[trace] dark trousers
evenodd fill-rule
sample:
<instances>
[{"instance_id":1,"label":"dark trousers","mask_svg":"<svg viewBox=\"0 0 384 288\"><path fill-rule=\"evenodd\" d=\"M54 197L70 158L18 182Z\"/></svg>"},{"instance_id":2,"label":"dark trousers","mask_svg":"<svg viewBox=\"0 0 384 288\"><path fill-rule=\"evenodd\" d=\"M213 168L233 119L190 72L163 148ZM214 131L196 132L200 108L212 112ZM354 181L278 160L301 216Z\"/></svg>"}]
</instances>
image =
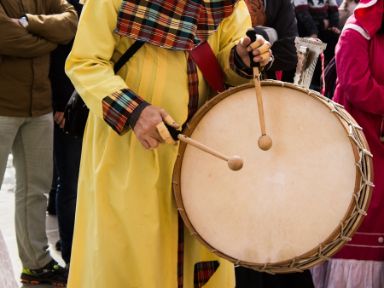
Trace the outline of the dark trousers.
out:
<instances>
[{"instance_id":1,"label":"dark trousers","mask_svg":"<svg viewBox=\"0 0 384 288\"><path fill-rule=\"evenodd\" d=\"M273 275L266 273L258 272L254 270L241 267L236 267L236 288L314 288L311 275L309 269L301 273L277 274Z\"/></svg>"},{"instance_id":2,"label":"dark trousers","mask_svg":"<svg viewBox=\"0 0 384 288\"><path fill-rule=\"evenodd\" d=\"M61 244L61 251L63 260L67 263L70 262L74 223L76 206L77 190L78 178L82 144L82 140L66 134L55 123L54 136L54 153L55 165L58 177L56 191L56 210L58 221Z\"/></svg>"}]
</instances>

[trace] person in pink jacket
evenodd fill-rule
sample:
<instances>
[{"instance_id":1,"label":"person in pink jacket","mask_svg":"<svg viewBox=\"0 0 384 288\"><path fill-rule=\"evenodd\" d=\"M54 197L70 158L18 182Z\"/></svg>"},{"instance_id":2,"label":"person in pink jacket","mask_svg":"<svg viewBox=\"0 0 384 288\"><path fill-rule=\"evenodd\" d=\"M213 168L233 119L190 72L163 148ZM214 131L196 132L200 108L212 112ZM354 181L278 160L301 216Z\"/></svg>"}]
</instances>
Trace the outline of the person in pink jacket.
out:
<instances>
[{"instance_id":1,"label":"person in pink jacket","mask_svg":"<svg viewBox=\"0 0 384 288\"><path fill-rule=\"evenodd\" d=\"M313 269L313 277L316 287L339 288L369 287L374 288L384 287L384 179L383 175L384 163L384 22L384 0L361 0L344 27L336 49L336 56L337 78L334 100L343 105L363 129L373 156L374 180L374 187L369 208L362 224L349 243L329 261L324 264Z\"/></svg>"}]
</instances>

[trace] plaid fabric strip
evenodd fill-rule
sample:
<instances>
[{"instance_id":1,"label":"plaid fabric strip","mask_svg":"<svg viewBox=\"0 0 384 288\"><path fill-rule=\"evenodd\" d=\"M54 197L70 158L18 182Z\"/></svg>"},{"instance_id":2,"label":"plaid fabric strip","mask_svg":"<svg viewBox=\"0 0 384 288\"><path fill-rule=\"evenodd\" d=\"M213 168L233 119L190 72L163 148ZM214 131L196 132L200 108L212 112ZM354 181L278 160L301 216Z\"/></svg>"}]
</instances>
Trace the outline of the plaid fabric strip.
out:
<instances>
[{"instance_id":1,"label":"plaid fabric strip","mask_svg":"<svg viewBox=\"0 0 384 288\"><path fill-rule=\"evenodd\" d=\"M245 4L246 3L251 16L252 22L252 26L265 25L267 19L266 18L264 3L264 0L245 0Z\"/></svg>"},{"instance_id":2,"label":"plaid fabric strip","mask_svg":"<svg viewBox=\"0 0 384 288\"><path fill-rule=\"evenodd\" d=\"M199 81L198 77L196 64L195 64L190 55L189 54L187 64L188 84L189 94L188 115L188 121L194 114L197 111L198 107L199 92L198 89Z\"/></svg>"},{"instance_id":3,"label":"plaid fabric strip","mask_svg":"<svg viewBox=\"0 0 384 288\"><path fill-rule=\"evenodd\" d=\"M211 277L216 271L220 265L218 261L207 261L205 262L200 262L195 264L194 271L194 288L200 288L208 282Z\"/></svg>"},{"instance_id":4,"label":"plaid fabric strip","mask_svg":"<svg viewBox=\"0 0 384 288\"><path fill-rule=\"evenodd\" d=\"M219 1L201 1L204 6L200 15L200 20L199 18L197 33L198 37L202 40L206 40L211 32L216 30L222 20L232 14L234 4L238 1L227 0Z\"/></svg>"},{"instance_id":5,"label":"plaid fabric strip","mask_svg":"<svg viewBox=\"0 0 384 288\"><path fill-rule=\"evenodd\" d=\"M180 215L179 213L178 218L178 257L177 270L178 284L178 288L183 288L183 272L184 264L183 266L184 258L184 225Z\"/></svg>"},{"instance_id":6,"label":"plaid fabric strip","mask_svg":"<svg viewBox=\"0 0 384 288\"><path fill-rule=\"evenodd\" d=\"M148 42L157 46L170 49L187 50L191 50L200 40L205 40L209 34L216 30L221 21L232 13L234 4L238 0L219 0L207 2L200 0L141 0L137 1L131 0L123 0L119 12L117 26L115 32L120 35L143 41Z\"/></svg>"},{"instance_id":7,"label":"plaid fabric strip","mask_svg":"<svg viewBox=\"0 0 384 288\"><path fill-rule=\"evenodd\" d=\"M123 90L115 92L110 95L106 96L102 101L103 115L104 120L119 134L123 134L129 127L129 118L134 109L144 101L132 91L128 89L123 89Z\"/></svg>"}]
</instances>

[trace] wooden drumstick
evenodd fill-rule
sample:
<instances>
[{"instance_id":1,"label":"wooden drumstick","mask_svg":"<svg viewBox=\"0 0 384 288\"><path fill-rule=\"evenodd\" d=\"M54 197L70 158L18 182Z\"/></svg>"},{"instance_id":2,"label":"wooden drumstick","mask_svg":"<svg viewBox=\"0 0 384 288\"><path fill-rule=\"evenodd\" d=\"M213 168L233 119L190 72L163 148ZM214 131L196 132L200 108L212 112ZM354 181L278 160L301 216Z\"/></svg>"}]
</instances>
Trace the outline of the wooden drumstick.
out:
<instances>
[{"instance_id":1,"label":"wooden drumstick","mask_svg":"<svg viewBox=\"0 0 384 288\"><path fill-rule=\"evenodd\" d=\"M260 80L260 74L259 63L255 63L253 60L254 55L249 51L250 64L253 69L253 76L256 94L258 110L259 114L259 120L261 132L262 135L259 137L258 144L259 148L263 150L269 150L272 145L272 141L271 137L266 134L265 121L264 111L263 106L262 94ZM251 27L245 34L251 39L251 43L256 40L256 35L255 31Z\"/></svg>"},{"instance_id":2,"label":"wooden drumstick","mask_svg":"<svg viewBox=\"0 0 384 288\"><path fill-rule=\"evenodd\" d=\"M163 122L156 125L160 135L168 144L169 140L167 142L167 132L175 140L179 140L183 142L193 146L204 152L208 153L220 159L227 161L228 167L232 170L236 171L241 169L243 166L243 161L241 157L235 155L231 157L229 157L203 144L191 138L186 136L179 131Z\"/></svg>"},{"instance_id":3,"label":"wooden drumstick","mask_svg":"<svg viewBox=\"0 0 384 288\"><path fill-rule=\"evenodd\" d=\"M177 136L179 140L183 142L191 145L220 159L227 161L228 167L232 170L236 171L241 169L243 166L243 161L240 157L235 155L231 157L229 157L197 141L182 134L180 134Z\"/></svg>"}]
</instances>

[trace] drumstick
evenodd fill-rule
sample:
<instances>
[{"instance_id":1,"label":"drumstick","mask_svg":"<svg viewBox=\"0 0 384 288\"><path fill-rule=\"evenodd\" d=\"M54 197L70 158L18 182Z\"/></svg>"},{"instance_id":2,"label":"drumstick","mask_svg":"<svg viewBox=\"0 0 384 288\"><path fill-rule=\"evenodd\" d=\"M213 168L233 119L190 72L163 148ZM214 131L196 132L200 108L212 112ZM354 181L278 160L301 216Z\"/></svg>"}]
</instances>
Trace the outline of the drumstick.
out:
<instances>
[{"instance_id":1,"label":"drumstick","mask_svg":"<svg viewBox=\"0 0 384 288\"><path fill-rule=\"evenodd\" d=\"M230 157L227 156L191 138L186 136L177 130L173 127L163 122L161 122L157 127L160 135L164 140L165 136L162 128L168 129L169 133L174 140L178 140L193 146L198 149L202 151L210 154L220 159L227 161L228 167L232 170L236 171L241 169L243 166L243 161L241 157L235 155Z\"/></svg>"},{"instance_id":2,"label":"drumstick","mask_svg":"<svg viewBox=\"0 0 384 288\"><path fill-rule=\"evenodd\" d=\"M243 161L240 157L235 155L231 157L226 156L219 152L193 139L182 134L180 134L176 137L183 142L191 145L220 159L227 161L228 165L228 167L232 170L236 171L241 169L243 165Z\"/></svg>"},{"instance_id":3,"label":"drumstick","mask_svg":"<svg viewBox=\"0 0 384 288\"><path fill-rule=\"evenodd\" d=\"M258 110L259 114L259 118L261 133L262 134L259 138L258 143L259 148L263 150L269 150L272 145L272 139L266 134L264 113L262 96L260 80L260 74L259 63L255 63L253 60L253 56L252 52L249 52L250 62L251 66L253 69L253 75L254 83L256 94ZM245 34L251 39L251 43L256 40L256 35L255 31L251 27Z\"/></svg>"}]
</instances>

